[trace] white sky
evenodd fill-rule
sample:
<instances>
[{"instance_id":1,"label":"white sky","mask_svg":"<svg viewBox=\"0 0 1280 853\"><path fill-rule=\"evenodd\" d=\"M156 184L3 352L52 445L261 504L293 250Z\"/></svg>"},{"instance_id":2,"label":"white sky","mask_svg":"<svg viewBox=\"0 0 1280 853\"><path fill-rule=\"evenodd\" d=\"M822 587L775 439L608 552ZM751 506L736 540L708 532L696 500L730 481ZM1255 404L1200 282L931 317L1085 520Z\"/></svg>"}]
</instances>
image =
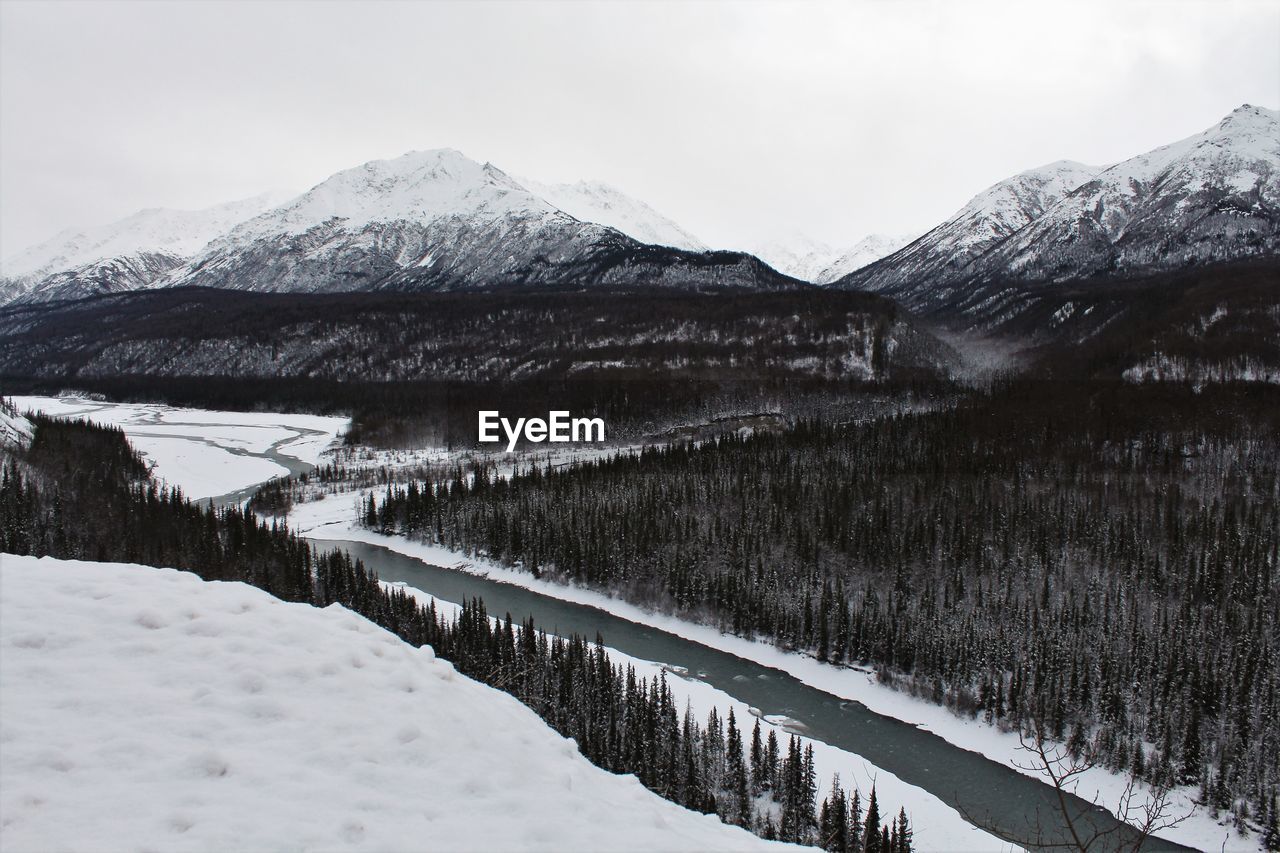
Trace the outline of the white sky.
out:
<instances>
[{"instance_id":1,"label":"white sky","mask_svg":"<svg viewBox=\"0 0 1280 853\"><path fill-rule=\"evenodd\" d=\"M922 230L945 218L979 190L1018 171L1058 159L1109 163L1202 130L1244 102L1280 108L1280 3L1183 0L1080 2L663 2L475 3L23 2L0 0L0 256L8 257L68 226L101 224L149 206L200 207L273 189L305 190L339 169L416 149L451 147L510 172L548 181L598 178L646 201L713 245L729 246L791 230L845 245L868 233Z\"/></svg>"}]
</instances>

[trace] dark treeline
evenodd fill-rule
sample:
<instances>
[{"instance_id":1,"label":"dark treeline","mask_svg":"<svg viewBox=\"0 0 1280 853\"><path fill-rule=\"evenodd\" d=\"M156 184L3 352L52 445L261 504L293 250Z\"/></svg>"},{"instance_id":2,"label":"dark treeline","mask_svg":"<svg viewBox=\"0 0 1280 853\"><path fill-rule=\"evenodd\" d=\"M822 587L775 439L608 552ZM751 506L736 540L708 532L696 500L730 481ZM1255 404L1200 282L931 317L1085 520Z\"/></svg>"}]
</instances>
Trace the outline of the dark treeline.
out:
<instances>
[{"instance_id":1,"label":"dark treeline","mask_svg":"<svg viewBox=\"0 0 1280 853\"><path fill-rule=\"evenodd\" d=\"M148 470L118 429L36 416L32 446L16 458L5 461L0 479L0 550L10 553L88 560L126 562L187 568L207 580L243 580L287 601L310 601L314 555L309 544L234 508L212 509L187 501L178 490L162 489L148 477Z\"/></svg>"},{"instance_id":2,"label":"dark treeline","mask_svg":"<svg viewBox=\"0 0 1280 853\"><path fill-rule=\"evenodd\" d=\"M916 326L892 301L876 295L820 289L704 294L667 291L524 291L416 294L374 293L307 294L178 288L125 293L76 301L0 308L0 376L68 379L125 376L330 380L353 383L415 381L425 376L452 381L500 382L512 377L563 378L609 366L620 368L620 378L661 376L742 379L787 376L888 378L938 375L955 353Z\"/></svg>"},{"instance_id":3,"label":"dark treeline","mask_svg":"<svg viewBox=\"0 0 1280 853\"><path fill-rule=\"evenodd\" d=\"M195 288L154 290L51 304L0 308L0 382L8 393L53 393L72 388L126 401L157 401L208 408L349 413L356 419L351 441L388 446L468 446L476 440L476 411L494 408L511 417L541 416L556 408L607 420L610 438L633 441L683 423L701 422L721 415L786 410L817 414L834 404L916 384L942 384L957 355L882 297L813 288L781 292L701 294L664 292L575 292L265 294Z\"/></svg>"},{"instance_id":4,"label":"dark treeline","mask_svg":"<svg viewBox=\"0 0 1280 853\"><path fill-rule=\"evenodd\" d=\"M898 687L1010 728L1043 726L1078 754L1086 748L1111 767L1163 785L1196 784L1206 805L1234 812L1238 828L1271 827L1268 843L1280 847L1275 800L1280 774L1280 534L1278 528L1280 394L1264 387L1136 388L1116 384L1014 383L950 409L839 426L808 421L781 433L723 437L696 447L665 447L559 470L525 470L510 479L493 479L484 468L436 481L392 487L364 507L365 524L465 549L534 572L590 584L746 636L762 635L836 664L870 663Z\"/></svg>"},{"instance_id":5,"label":"dark treeline","mask_svg":"<svg viewBox=\"0 0 1280 853\"><path fill-rule=\"evenodd\" d=\"M429 645L462 673L512 694L538 713L553 729L575 740L587 759L612 772L635 774L644 785L665 798L767 837L814 844L843 853L906 853L912 849L912 830L904 811L884 822L873 788L865 813L857 790L850 799L835 778L830 795L819 805L811 746L802 750L797 737L781 744L772 729L764 739L758 719L748 741L731 712L725 720L713 708L704 725L687 706L681 716L666 678L637 678L634 669L613 664L598 637L594 645L579 637L549 637L530 621L515 627L510 619L490 620L480 599L466 603L452 620L400 590L382 588L373 572L341 551L319 553L290 531L234 509L213 509L189 502L177 491L158 488L119 429L37 417L32 445L24 451L0 450L0 552L185 568L207 580L244 581L285 600L323 607L336 603L353 610L414 645Z\"/></svg>"}]
</instances>

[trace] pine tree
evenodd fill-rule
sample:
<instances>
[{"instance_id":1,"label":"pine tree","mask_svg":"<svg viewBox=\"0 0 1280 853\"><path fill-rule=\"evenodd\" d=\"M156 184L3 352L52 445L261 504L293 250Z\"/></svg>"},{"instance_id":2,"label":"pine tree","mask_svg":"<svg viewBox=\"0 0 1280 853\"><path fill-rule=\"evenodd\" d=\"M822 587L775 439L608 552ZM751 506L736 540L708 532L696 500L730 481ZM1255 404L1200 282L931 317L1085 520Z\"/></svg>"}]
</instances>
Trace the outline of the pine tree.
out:
<instances>
[{"instance_id":1,"label":"pine tree","mask_svg":"<svg viewBox=\"0 0 1280 853\"><path fill-rule=\"evenodd\" d=\"M852 795L848 818L848 827L847 849L853 853L861 853L863 846L863 835L862 813L860 792L855 788Z\"/></svg>"},{"instance_id":2,"label":"pine tree","mask_svg":"<svg viewBox=\"0 0 1280 853\"><path fill-rule=\"evenodd\" d=\"M905 808L900 808L897 824L897 844L895 849L895 853L911 853L913 845L913 832L910 827L907 816L905 812Z\"/></svg>"},{"instance_id":3,"label":"pine tree","mask_svg":"<svg viewBox=\"0 0 1280 853\"><path fill-rule=\"evenodd\" d=\"M880 832L881 826L876 789L874 784L869 796L867 812L864 825L864 853L890 853L882 849L880 842Z\"/></svg>"},{"instance_id":4,"label":"pine tree","mask_svg":"<svg viewBox=\"0 0 1280 853\"><path fill-rule=\"evenodd\" d=\"M848 849L848 830L849 826L848 805L845 792L841 786L839 774L833 774L830 793L822 805L819 818L819 845L825 850L843 853Z\"/></svg>"},{"instance_id":5,"label":"pine tree","mask_svg":"<svg viewBox=\"0 0 1280 853\"><path fill-rule=\"evenodd\" d=\"M764 748L762 742L760 720L757 716L754 723L750 747L751 792L753 796L759 796L767 786L767 774L764 762Z\"/></svg>"}]
</instances>

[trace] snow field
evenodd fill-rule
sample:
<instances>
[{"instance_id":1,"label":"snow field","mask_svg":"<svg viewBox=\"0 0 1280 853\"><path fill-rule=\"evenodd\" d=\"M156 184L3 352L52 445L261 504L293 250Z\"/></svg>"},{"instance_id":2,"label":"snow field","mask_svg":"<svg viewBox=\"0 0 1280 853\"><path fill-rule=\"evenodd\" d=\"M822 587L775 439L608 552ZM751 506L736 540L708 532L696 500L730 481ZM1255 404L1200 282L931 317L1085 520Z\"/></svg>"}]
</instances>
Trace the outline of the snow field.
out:
<instances>
[{"instance_id":1,"label":"snow field","mask_svg":"<svg viewBox=\"0 0 1280 853\"><path fill-rule=\"evenodd\" d=\"M199 851L210 850L749 850L772 846L743 831L662 800L635 781L596 768L515 699L460 676L428 648L416 649L348 610L286 603L241 583L207 583L179 570L2 555L0 567L0 844L10 853L58 849Z\"/></svg>"}]
</instances>

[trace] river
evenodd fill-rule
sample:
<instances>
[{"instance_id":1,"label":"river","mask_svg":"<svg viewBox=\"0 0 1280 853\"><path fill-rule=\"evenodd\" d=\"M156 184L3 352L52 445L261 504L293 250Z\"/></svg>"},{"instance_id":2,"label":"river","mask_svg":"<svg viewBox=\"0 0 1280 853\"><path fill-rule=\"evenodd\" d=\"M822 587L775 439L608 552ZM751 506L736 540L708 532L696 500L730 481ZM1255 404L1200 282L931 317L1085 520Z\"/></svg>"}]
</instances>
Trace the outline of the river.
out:
<instances>
[{"instance_id":1,"label":"river","mask_svg":"<svg viewBox=\"0 0 1280 853\"><path fill-rule=\"evenodd\" d=\"M511 615L518 622L531 615L538 626L554 634L602 635L607 646L636 657L684 668L693 676L769 715L780 714L800 723L804 735L858 755L909 783L926 790L993 834L1030 840L1038 836L1043 848L1068 842L1069 837L1054 788L976 753L956 746L934 734L807 685L787 673L609 613L601 609L557 599L521 587L433 565L379 546L355 541L315 539L316 544L344 549L374 569L383 581L400 582L455 604L472 597L482 597L491 616ZM1071 796L1067 805L1089 831L1116 830L1098 849L1130 849L1137 834L1099 807ZM1154 837L1143 845L1142 850L1192 850Z\"/></svg>"}]
</instances>

